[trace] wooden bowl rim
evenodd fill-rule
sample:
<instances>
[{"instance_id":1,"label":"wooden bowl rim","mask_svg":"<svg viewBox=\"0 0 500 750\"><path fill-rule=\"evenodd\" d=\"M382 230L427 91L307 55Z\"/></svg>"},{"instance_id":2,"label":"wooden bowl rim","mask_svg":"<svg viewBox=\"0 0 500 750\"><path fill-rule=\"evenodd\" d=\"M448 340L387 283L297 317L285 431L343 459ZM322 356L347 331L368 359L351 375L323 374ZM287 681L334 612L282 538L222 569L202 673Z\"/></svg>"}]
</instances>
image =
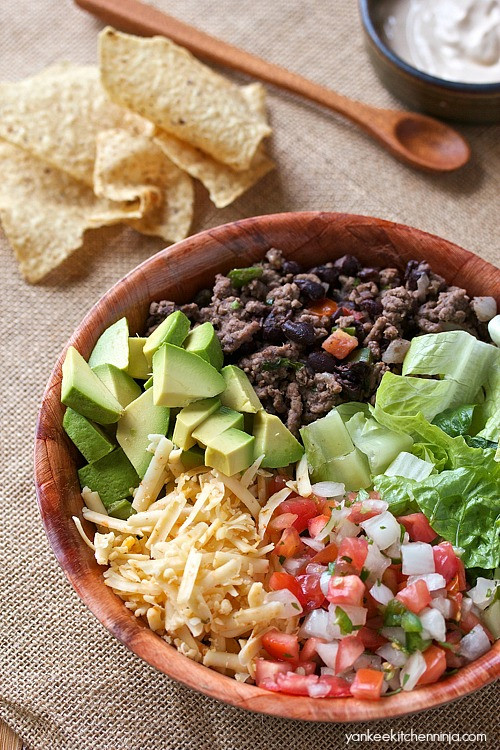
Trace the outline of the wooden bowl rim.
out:
<instances>
[{"instance_id":1,"label":"wooden bowl rim","mask_svg":"<svg viewBox=\"0 0 500 750\"><path fill-rule=\"evenodd\" d=\"M81 599L102 624L120 641L135 654L164 674L190 688L223 702L252 711L281 717L313 721L344 722L368 721L403 716L432 708L462 697L492 682L500 673L500 641L496 642L489 652L445 680L409 693L402 692L377 702L363 701L353 698L316 699L274 693L236 681L189 659L163 641L124 607L122 602L102 582L102 591L94 593L89 573L81 568L76 557L71 555L75 547L75 537L68 537L68 519L52 518L50 496L55 490L55 476L47 445L47 434L41 427L41 422L51 418L50 401L60 394L61 368L68 345L76 344L85 326L102 323L101 307L115 298L124 285L144 282L144 271L175 252L193 249L193 243L201 245L206 238L222 243L226 234L239 227L243 231L263 222L274 229L290 230L295 221L322 219L332 222L347 218L356 223L372 223L379 227L395 228L421 236L438 240L463 259L462 268L473 262L490 268L494 266L451 242L406 225L362 215L312 211L274 214L248 218L203 231L160 251L146 260L113 285L88 312L64 348L51 374L43 396L37 422L34 456L35 462L35 485L39 510L50 545L65 575ZM111 616L102 598L107 592L121 605L115 616ZM76 534L83 556L90 551Z\"/></svg>"}]
</instances>

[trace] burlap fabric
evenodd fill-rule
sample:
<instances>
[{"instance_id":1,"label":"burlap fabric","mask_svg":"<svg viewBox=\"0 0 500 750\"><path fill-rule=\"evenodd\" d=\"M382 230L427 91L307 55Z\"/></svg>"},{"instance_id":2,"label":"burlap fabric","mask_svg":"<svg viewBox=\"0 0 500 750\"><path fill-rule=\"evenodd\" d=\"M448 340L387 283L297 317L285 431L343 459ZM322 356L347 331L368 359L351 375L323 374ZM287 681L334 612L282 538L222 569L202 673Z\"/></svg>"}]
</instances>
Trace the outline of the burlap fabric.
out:
<instances>
[{"instance_id":1,"label":"burlap fabric","mask_svg":"<svg viewBox=\"0 0 500 750\"><path fill-rule=\"evenodd\" d=\"M0 716L22 736L27 747L38 750L216 750L294 750L309 747L325 750L346 745L346 732L366 731L367 726L304 724L254 715L218 703L178 685L152 669L118 644L86 609L66 581L46 541L36 507L32 475L32 444L37 409L52 366L67 337L91 305L121 276L161 247L161 242L116 228L90 234L84 249L42 285L33 288L22 282L6 241L1 242L2 375L1 460ZM269 88L269 106L275 131L272 147L279 168L234 205L222 211L215 211L200 188L193 231L250 215L299 209L324 209L369 214L407 223L445 236L491 260L498 260L499 220L500 130L496 127L463 127L475 153L471 165L456 175L442 176L421 175L398 163L349 124L289 95ZM381 106L397 106L376 79L365 54L355 0L311 1L160 0L156 3L181 18L227 40L351 95ZM0 7L0 79L20 78L62 58L88 64L96 60L96 35L101 25L65 0L4 0ZM452 705L416 716L369 725L371 731L486 732L489 740L481 746L498 747L498 691L491 686ZM394 748L405 743L393 739Z\"/></svg>"}]
</instances>

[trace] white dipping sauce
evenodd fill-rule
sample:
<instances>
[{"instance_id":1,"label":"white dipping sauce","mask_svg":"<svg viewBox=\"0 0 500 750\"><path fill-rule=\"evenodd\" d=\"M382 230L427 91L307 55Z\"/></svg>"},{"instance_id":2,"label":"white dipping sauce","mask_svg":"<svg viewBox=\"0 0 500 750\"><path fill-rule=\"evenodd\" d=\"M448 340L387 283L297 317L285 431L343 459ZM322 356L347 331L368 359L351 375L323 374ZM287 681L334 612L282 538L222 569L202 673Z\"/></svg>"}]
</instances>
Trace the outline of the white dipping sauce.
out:
<instances>
[{"instance_id":1,"label":"white dipping sauce","mask_svg":"<svg viewBox=\"0 0 500 750\"><path fill-rule=\"evenodd\" d=\"M446 80L468 83L500 83L500 0L384 0L376 11L384 13L385 22L383 28L387 43L398 56L421 71Z\"/></svg>"}]
</instances>

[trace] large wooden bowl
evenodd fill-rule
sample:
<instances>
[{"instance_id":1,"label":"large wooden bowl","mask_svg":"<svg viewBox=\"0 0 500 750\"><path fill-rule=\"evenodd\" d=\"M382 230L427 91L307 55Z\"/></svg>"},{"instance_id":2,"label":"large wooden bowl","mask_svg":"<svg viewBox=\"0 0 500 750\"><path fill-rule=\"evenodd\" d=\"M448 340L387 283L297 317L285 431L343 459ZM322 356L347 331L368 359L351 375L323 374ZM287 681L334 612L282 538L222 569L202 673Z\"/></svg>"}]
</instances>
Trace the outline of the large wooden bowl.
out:
<instances>
[{"instance_id":1,"label":"large wooden bowl","mask_svg":"<svg viewBox=\"0 0 500 750\"><path fill-rule=\"evenodd\" d=\"M463 286L473 295L485 294L500 297L500 270L450 242L412 228L378 219L354 215L311 212L273 215L247 219L208 230L164 250L143 263L115 285L89 312L68 342L88 358L96 340L105 328L122 316L128 316L131 331L142 332L150 301L166 298L180 302L191 300L196 291L210 284L216 273L260 260L270 247L282 248L287 257L296 259L307 267L350 253L354 254L366 265L395 265L403 268L409 259L426 259L449 283ZM282 695L237 682L190 660L168 645L125 608L122 601L103 583L102 570L96 563L91 551L82 541L71 519L74 514L80 515L82 505L76 469L76 452L62 430L63 407L60 402L61 366L65 354L63 350L48 383L38 418L35 451L35 477L39 507L48 538L62 569L81 598L104 626L128 648L171 678L215 698L242 708L289 718L339 722L368 720L401 715L430 708L465 695L491 682L499 672L500 641L487 654L442 682L375 702L366 702L355 699L315 699Z\"/></svg>"}]
</instances>

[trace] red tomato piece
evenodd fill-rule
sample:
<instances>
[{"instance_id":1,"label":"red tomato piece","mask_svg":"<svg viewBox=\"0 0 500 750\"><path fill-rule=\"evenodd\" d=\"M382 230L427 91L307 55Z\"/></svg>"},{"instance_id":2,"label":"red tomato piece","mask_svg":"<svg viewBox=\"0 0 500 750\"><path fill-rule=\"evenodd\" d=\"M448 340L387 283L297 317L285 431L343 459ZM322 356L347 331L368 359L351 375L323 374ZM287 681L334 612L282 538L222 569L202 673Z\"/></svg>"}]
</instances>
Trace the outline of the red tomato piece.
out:
<instances>
[{"instance_id":1,"label":"red tomato piece","mask_svg":"<svg viewBox=\"0 0 500 750\"><path fill-rule=\"evenodd\" d=\"M323 549L318 552L311 558L311 562L320 564L324 565L335 561L337 557L338 551L337 545L333 542L324 547Z\"/></svg>"},{"instance_id":2,"label":"red tomato piece","mask_svg":"<svg viewBox=\"0 0 500 750\"><path fill-rule=\"evenodd\" d=\"M416 582L406 587L397 594L395 598L403 603L407 609L416 614L422 611L425 607L429 605L432 600L427 584L422 580L417 580Z\"/></svg>"},{"instance_id":3,"label":"red tomato piece","mask_svg":"<svg viewBox=\"0 0 500 750\"><path fill-rule=\"evenodd\" d=\"M297 669L303 669L306 675L313 674L314 674L318 665L315 661L310 660L308 661L300 661L299 665L298 665Z\"/></svg>"},{"instance_id":4,"label":"red tomato piece","mask_svg":"<svg viewBox=\"0 0 500 750\"><path fill-rule=\"evenodd\" d=\"M445 579L449 583L458 572L458 558L455 553L451 544L445 541L433 547L433 552L435 568L435 572L441 574Z\"/></svg>"},{"instance_id":5,"label":"red tomato piece","mask_svg":"<svg viewBox=\"0 0 500 750\"><path fill-rule=\"evenodd\" d=\"M330 516L322 514L311 518L308 522L308 529L310 537L314 538L322 531L330 519Z\"/></svg>"},{"instance_id":6,"label":"red tomato piece","mask_svg":"<svg viewBox=\"0 0 500 750\"><path fill-rule=\"evenodd\" d=\"M446 668L446 657L445 650L435 645L431 645L422 654L426 663L426 670L416 683L419 685L430 684L436 682L442 675Z\"/></svg>"},{"instance_id":7,"label":"red tomato piece","mask_svg":"<svg viewBox=\"0 0 500 750\"><path fill-rule=\"evenodd\" d=\"M338 359L343 359L358 346L358 339L354 336L352 336L341 329L337 329L322 343L322 347L329 353Z\"/></svg>"},{"instance_id":8,"label":"red tomato piece","mask_svg":"<svg viewBox=\"0 0 500 750\"><path fill-rule=\"evenodd\" d=\"M348 518L351 522L358 524L369 519L374 517L382 512L379 508L373 507L371 508L362 501L357 501L351 506L350 511Z\"/></svg>"},{"instance_id":9,"label":"red tomato piece","mask_svg":"<svg viewBox=\"0 0 500 750\"><path fill-rule=\"evenodd\" d=\"M380 700L383 682L383 673L374 669L364 668L357 671L353 682L350 689L351 693L354 697L366 700Z\"/></svg>"},{"instance_id":10,"label":"red tomato piece","mask_svg":"<svg viewBox=\"0 0 500 750\"><path fill-rule=\"evenodd\" d=\"M277 509L277 514L280 515L285 513L297 515L297 519L293 522L293 527L300 533L308 528L308 521L318 515L318 507L312 499L297 496L289 498L281 503Z\"/></svg>"},{"instance_id":11,"label":"red tomato piece","mask_svg":"<svg viewBox=\"0 0 500 750\"><path fill-rule=\"evenodd\" d=\"M304 574L297 576L296 580L300 585L305 603L303 605L305 613L322 606L325 600L325 596L321 590L320 581L320 575L314 575Z\"/></svg>"},{"instance_id":12,"label":"red tomato piece","mask_svg":"<svg viewBox=\"0 0 500 750\"><path fill-rule=\"evenodd\" d=\"M334 314L338 309L338 305L335 301L328 298L323 298L325 299L320 300L314 304L308 306L307 311L315 315L322 316L330 316Z\"/></svg>"},{"instance_id":13,"label":"red tomato piece","mask_svg":"<svg viewBox=\"0 0 500 750\"><path fill-rule=\"evenodd\" d=\"M287 558L295 556L302 550L303 545L298 532L293 526L284 530L280 539L273 550L273 554Z\"/></svg>"},{"instance_id":14,"label":"red tomato piece","mask_svg":"<svg viewBox=\"0 0 500 750\"><path fill-rule=\"evenodd\" d=\"M335 671L337 674L345 671L351 667L358 658L364 651L364 643L356 636L350 635L340 639L335 664Z\"/></svg>"},{"instance_id":15,"label":"red tomato piece","mask_svg":"<svg viewBox=\"0 0 500 750\"><path fill-rule=\"evenodd\" d=\"M294 523L298 518L297 514L286 513L273 517L269 524L269 529L281 530L292 527Z\"/></svg>"},{"instance_id":16,"label":"red tomato piece","mask_svg":"<svg viewBox=\"0 0 500 750\"><path fill-rule=\"evenodd\" d=\"M388 642L384 637L370 627L364 626L358 631L357 636L362 642L365 648L371 651L374 651L386 643Z\"/></svg>"},{"instance_id":17,"label":"red tomato piece","mask_svg":"<svg viewBox=\"0 0 500 750\"><path fill-rule=\"evenodd\" d=\"M393 594L396 594L398 590L398 576L396 570L390 565L384 572L382 576L382 583L390 588Z\"/></svg>"},{"instance_id":18,"label":"red tomato piece","mask_svg":"<svg viewBox=\"0 0 500 750\"><path fill-rule=\"evenodd\" d=\"M304 595L300 584L295 577L288 573L284 572L273 572L269 580L269 586L272 591L287 589L295 596L303 607L306 605L307 601Z\"/></svg>"},{"instance_id":19,"label":"red tomato piece","mask_svg":"<svg viewBox=\"0 0 500 750\"><path fill-rule=\"evenodd\" d=\"M318 676L313 674L307 675L302 675L291 672L281 673L277 675L276 682L279 691L287 694L296 695L308 696L309 694L307 687L318 682Z\"/></svg>"},{"instance_id":20,"label":"red tomato piece","mask_svg":"<svg viewBox=\"0 0 500 750\"><path fill-rule=\"evenodd\" d=\"M272 629L264 634L262 638L263 646L270 656L281 661L298 662L299 658L299 648L297 635L286 634L276 629Z\"/></svg>"},{"instance_id":21,"label":"red tomato piece","mask_svg":"<svg viewBox=\"0 0 500 750\"><path fill-rule=\"evenodd\" d=\"M265 680L275 680L278 673L285 673L292 670L293 668L291 664L285 662L265 660L265 659L259 658L255 660L256 677L255 678L257 686L262 686L262 682Z\"/></svg>"},{"instance_id":22,"label":"red tomato piece","mask_svg":"<svg viewBox=\"0 0 500 750\"><path fill-rule=\"evenodd\" d=\"M328 593L326 598L332 603L341 605L343 604L357 606L361 606L365 589L365 585L357 575L347 575L345 576L332 576L329 582Z\"/></svg>"},{"instance_id":23,"label":"red tomato piece","mask_svg":"<svg viewBox=\"0 0 500 750\"><path fill-rule=\"evenodd\" d=\"M313 660L317 655L317 645L327 642L321 638L311 637L306 640L301 650L300 655L300 659L309 662Z\"/></svg>"},{"instance_id":24,"label":"red tomato piece","mask_svg":"<svg viewBox=\"0 0 500 750\"><path fill-rule=\"evenodd\" d=\"M423 513L420 512L398 517L397 520L404 526L412 541L417 541L429 543L435 539L437 535L430 525L426 516Z\"/></svg>"},{"instance_id":25,"label":"red tomato piece","mask_svg":"<svg viewBox=\"0 0 500 750\"><path fill-rule=\"evenodd\" d=\"M329 690L325 697L351 697L350 684L343 678L331 675L323 675L319 677L319 684L328 685L330 689Z\"/></svg>"},{"instance_id":26,"label":"red tomato piece","mask_svg":"<svg viewBox=\"0 0 500 750\"><path fill-rule=\"evenodd\" d=\"M280 475L276 474L268 480L267 485L267 489L268 497L285 488L286 484L286 479Z\"/></svg>"},{"instance_id":27,"label":"red tomato piece","mask_svg":"<svg viewBox=\"0 0 500 750\"><path fill-rule=\"evenodd\" d=\"M462 637L459 630L447 632L446 639L447 644L452 648L447 648L445 653L446 663L448 668L459 668L464 665L465 659L459 656L458 653L460 647L459 645Z\"/></svg>"},{"instance_id":28,"label":"red tomato piece","mask_svg":"<svg viewBox=\"0 0 500 750\"><path fill-rule=\"evenodd\" d=\"M352 566L352 572L360 576L368 552L368 541L364 538L353 538L347 537L342 540L338 552L338 559L346 562Z\"/></svg>"}]
</instances>

